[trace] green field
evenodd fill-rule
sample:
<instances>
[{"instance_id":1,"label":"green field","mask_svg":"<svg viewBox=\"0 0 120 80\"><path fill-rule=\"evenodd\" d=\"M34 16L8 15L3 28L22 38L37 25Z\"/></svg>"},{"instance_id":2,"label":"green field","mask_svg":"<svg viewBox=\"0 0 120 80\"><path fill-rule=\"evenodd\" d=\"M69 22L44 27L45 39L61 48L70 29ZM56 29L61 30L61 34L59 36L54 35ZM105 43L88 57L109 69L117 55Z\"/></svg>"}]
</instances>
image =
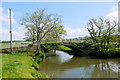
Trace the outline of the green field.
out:
<instances>
[{"instance_id":1,"label":"green field","mask_svg":"<svg viewBox=\"0 0 120 80\"><path fill-rule=\"evenodd\" d=\"M7 48L11 47L10 46L10 43L0 43L0 49ZM13 43L12 46L13 47L26 46L30 43L25 44L17 43Z\"/></svg>"}]
</instances>

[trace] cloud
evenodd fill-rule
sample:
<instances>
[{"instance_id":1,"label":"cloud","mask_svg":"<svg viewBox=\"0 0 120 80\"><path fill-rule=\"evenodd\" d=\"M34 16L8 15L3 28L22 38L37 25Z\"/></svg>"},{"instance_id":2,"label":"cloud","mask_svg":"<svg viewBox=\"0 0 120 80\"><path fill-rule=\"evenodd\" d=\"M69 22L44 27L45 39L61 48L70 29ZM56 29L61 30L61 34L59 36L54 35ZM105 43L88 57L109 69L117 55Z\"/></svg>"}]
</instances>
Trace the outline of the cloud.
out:
<instances>
[{"instance_id":1,"label":"cloud","mask_svg":"<svg viewBox=\"0 0 120 80\"><path fill-rule=\"evenodd\" d=\"M116 5L116 7L115 5L107 15L107 19L108 17L109 19L118 21L118 5Z\"/></svg>"},{"instance_id":2,"label":"cloud","mask_svg":"<svg viewBox=\"0 0 120 80\"><path fill-rule=\"evenodd\" d=\"M25 36L25 34L27 30L25 27L26 26L20 26L18 29L14 30L13 31L13 39L16 40L23 40L23 39Z\"/></svg>"},{"instance_id":3,"label":"cloud","mask_svg":"<svg viewBox=\"0 0 120 80\"><path fill-rule=\"evenodd\" d=\"M64 28L67 32L67 35L64 37L68 39L71 38L76 38L80 37L89 36L89 34L86 28L82 27L75 27L77 28L68 27L64 26L66 27Z\"/></svg>"},{"instance_id":4,"label":"cloud","mask_svg":"<svg viewBox=\"0 0 120 80\"><path fill-rule=\"evenodd\" d=\"M9 14L3 14L3 9L4 8L0 7L0 22L4 23L2 22L4 22L8 24L9 24L9 18L10 20ZM12 24L15 24L16 22L13 16L13 13L11 13L11 18ZM9 11L8 10L8 12L9 12Z\"/></svg>"},{"instance_id":5,"label":"cloud","mask_svg":"<svg viewBox=\"0 0 120 80\"><path fill-rule=\"evenodd\" d=\"M73 28L68 26L69 25L65 25L65 30L67 30L67 36L64 37L67 38L72 38L83 37L87 35L88 37L89 35L89 34L86 28L80 27ZM114 6L113 9L112 7L110 11L106 16L107 18L111 20L115 20L118 21L118 5Z\"/></svg>"},{"instance_id":6,"label":"cloud","mask_svg":"<svg viewBox=\"0 0 120 80\"><path fill-rule=\"evenodd\" d=\"M4 24L10 25L9 24L9 18L8 14L3 14L3 9L4 8L0 7L0 40L10 40L9 37L10 33L9 35L9 28L6 26L1 25ZM26 29L25 30L24 26L17 25L20 26L16 29L12 29L14 30L12 31L13 35L12 36L13 40L22 40L24 37L24 33L25 35ZM12 21L12 24L17 24L16 20L14 18L12 13L11 17Z\"/></svg>"},{"instance_id":7,"label":"cloud","mask_svg":"<svg viewBox=\"0 0 120 80\"><path fill-rule=\"evenodd\" d=\"M25 32L27 31L24 26L21 26L17 29L12 31L12 36L13 40L23 40L23 39L25 36ZM9 34L10 36L9 31L9 29L4 27L1 27L0 25L0 29L3 29L0 31L0 35L3 35L1 36L0 36L0 40L10 40L9 37L10 39Z\"/></svg>"},{"instance_id":8,"label":"cloud","mask_svg":"<svg viewBox=\"0 0 120 80\"><path fill-rule=\"evenodd\" d=\"M10 39L7 37L9 37L9 33L8 29L4 28L5 27L0 26L0 40L4 40L2 39L6 40Z\"/></svg>"}]
</instances>

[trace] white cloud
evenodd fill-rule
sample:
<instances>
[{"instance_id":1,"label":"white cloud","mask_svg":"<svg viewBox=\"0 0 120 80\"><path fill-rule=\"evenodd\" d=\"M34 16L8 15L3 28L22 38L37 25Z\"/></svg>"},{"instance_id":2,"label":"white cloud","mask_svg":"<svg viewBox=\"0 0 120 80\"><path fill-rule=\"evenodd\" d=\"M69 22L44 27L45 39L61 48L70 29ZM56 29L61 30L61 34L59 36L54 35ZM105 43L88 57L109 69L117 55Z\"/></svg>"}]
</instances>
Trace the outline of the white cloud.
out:
<instances>
[{"instance_id":1,"label":"white cloud","mask_svg":"<svg viewBox=\"0 0 120 80\"><path fill-rule=\"evenodd\" d=\"M83 37L87 35L89 36L89 34L86 28L81 27L77 28L79 27L75 28L70 27L67 25L65 25L65 30L67 30L67 36L64 37L67 38L72 38ZM110 20L114 20L118 21L118 5L114 6L116 7L111 8L110 12L106 15L108 19L109 18Z\"/></svg>"},{"instance_id":2,"label":"white cloud","mask_svg":"<svg viewBox=\"0 0 120 80\"><path fill-rule=\"evenodd\" d=\"M3 14L3 9L4 8L0 7L0 22L4 22L8 24L9 24L9 14L5 14L7 15ZM12 24L15 24L16 22L13 16L13 12L11 15L11 18ZM8 10L8 12L9 12L9 11Z\"/></svg>"},{"instance_id":3,"label":"white cloud","mask_svg":"<svg viewBox=\"0 0 120 80\"><path fill-rule=\"evenodd\" d=\"M118 21L118 5L117 5L111 9L110 13L107 14L107 18L109 18L109 19Z\"/></svg>"},{"instance_id":4,"label":"white cloud","mask_svg":"<svg viewBox=\"0 0 120 80\"><path fill-rule=\"evenodd\" d=\"M64 37L68 39L71 38L75 38L82 37L90 35L89 34L86 28L82 27L77 28L79 27L74 28L70 27L65 27L66 32L67 30L67 35Z\"/></svg>"},{"instance_id":5,"label":"white cloud","mask_svg":"<svg viewBox=\"0 0 120 80\"><path fill-rule=\"evenodd\" d=\"M89 35L89 34L86 28L81 27L77 27L73 28L72 26L65 25L65 30L67 30L67 36L66 34L65 38L73 38L82 37L88 35ZM13 40L22 40L24 38L25 34L26 30L27 31L24 27L25 26L22 26L18 27L18 29L14 30L13 31ZM111 19L112 20L117 20L118 22L118 6L116 6L112 8L110 12L110 13L107 14L107 18ZM9 29L8 29L4 27L1 27L0 25L0 31L1 29L0 34L1 36L2 34L2 38L0 35L0 40L9 40ZM0 23L1 22L5 22L9 24L9 19L8 15L2 14L3 12L3 8L0 7L0 15L1 17L2 15L2 20L0 16ZM13 24L17 23L16 22L14 18L12 17Z\"/></svg>"},{"instance_id":6,"label":"white cloud","mask_svg":"<svg viewBox=\"0 0 120 80\"><path fill-rule=\"evenodd\" d=\"M7 27L2 25L3 23L9 25L9 18L8 14L4 15L6 14L3 14L3 9L4 8L0 7L0 40L10 40L9 37L10 33L9 35L9 28L7 28ZM24 27L25 26L21 26L19 25L18 29L13 30L15 29L13 29L12 34L13 32L13 37L12 35L13 40L22 40L24 37L26 30ZM11 17L12 21L12 24L17 24L17 23L14 18L12 13L12 19ZM1 23L2 23L2 24L1 25Z\"/></svg>"},{"instance_id":7,"label":"white cloud","mask_svg":"<svg viewBox=\"0 0 120 80\"><path fill-rule=\"evenodd\" d=\"M12 31L13 36L12 34L12 36L13 40L23 40L24 36L25 38L25 33L27 30L23 27L25 26L21 26L17 29ZM0 29L2 29L0 32L0 36L1 34L0 39L1 40L10 40L9 37L10 33L9 35L9 29L4 27L1 27L0 25Z\"/></svg>"},{"instance_id":8,"label":"white cloud","mask_svg":"<svg viewBox=\"0 0 120 80\"><path fill-rule=\"evenodd\" d=\"M25 36L26 31L27 31L24 26L20 26L19 28L13 31L13 39L16 40L23 40L23 39Z\"/></svg>"},{"instance_id":9,"label":"white cloud","mask_svg":"<svg viewBox=\"0 0 120 80\"><path fill-rule=\"evenodd\" d=\"M8 29L4 28L5 27L0 26L0 40L4 40L2 39L7 40L10 39L7 37L9 37L9 33ZM7 38L8 38L8 39L7 39Z\"/></svg>"}]
</instances>

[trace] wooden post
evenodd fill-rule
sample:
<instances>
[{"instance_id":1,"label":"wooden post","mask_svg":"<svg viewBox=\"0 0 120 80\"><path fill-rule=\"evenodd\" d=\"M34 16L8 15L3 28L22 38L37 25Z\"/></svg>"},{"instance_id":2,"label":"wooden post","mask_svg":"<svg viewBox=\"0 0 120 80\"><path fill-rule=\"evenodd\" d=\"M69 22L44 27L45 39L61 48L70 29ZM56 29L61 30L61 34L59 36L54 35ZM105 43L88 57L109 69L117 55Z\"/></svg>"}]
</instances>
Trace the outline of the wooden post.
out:
<instances>
[{"instance_id":1,"label":"wooden post","mask_svg":"<svg viewBox=\"0 0 120 80\"><path fill-rule=\"evenodd\" d=\"M12 55L12 27L11 14L11 9L9 9L10 22L10 52Z\"/></svg>"}]
</instances>

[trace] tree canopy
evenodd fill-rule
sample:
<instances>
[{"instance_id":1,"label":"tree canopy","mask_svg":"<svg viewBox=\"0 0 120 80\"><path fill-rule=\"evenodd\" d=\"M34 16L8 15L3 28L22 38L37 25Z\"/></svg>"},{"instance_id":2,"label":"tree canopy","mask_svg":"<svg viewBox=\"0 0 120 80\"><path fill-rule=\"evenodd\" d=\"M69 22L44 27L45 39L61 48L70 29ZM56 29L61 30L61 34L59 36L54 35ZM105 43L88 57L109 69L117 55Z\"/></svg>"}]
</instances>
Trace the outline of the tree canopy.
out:
<instances>
[{"instance_id":1,"label":"tree canopy","mask_svg":"<svg viewBox=\"0 0 120 80\"><path fill-rule=\"evenodd\" d=\"M22 17L20 21L21 25L25 25L26 29L27 27L28 32L25 34L30 37L28 38L34 41L36 40L37 44L37 53L39 53L40 48L40 44L44 37L45 38L47 34L48 36L48 33L50 33L54 31L59 28L60 28L62 20L61 21L61 16L57 14L49 14L45 12L47 10L45 9L38 9L38 10L31 13L25 13L27 14L23 17ZM61 30L63 30L62 28Z\"/></svg>"},{"instance_id":2,"label":"tree canopy","mask_svg":"<svg viewBox=\"0 0 120 80\"><path fill-rule=\"evenodd\" d=\"M98 51L98 53L104 52L105 53L109 48L110 46L111 48L112 38L111 36L114 35L117 30L116 29L118 28L116 28L118 24L117 23L116 21L112 21L107 19L99 18L98 19L92 18L94 19L90 19L88 24L87 25L87 29L91 37L96 50Z\"/></svg>"}]
</instances>

